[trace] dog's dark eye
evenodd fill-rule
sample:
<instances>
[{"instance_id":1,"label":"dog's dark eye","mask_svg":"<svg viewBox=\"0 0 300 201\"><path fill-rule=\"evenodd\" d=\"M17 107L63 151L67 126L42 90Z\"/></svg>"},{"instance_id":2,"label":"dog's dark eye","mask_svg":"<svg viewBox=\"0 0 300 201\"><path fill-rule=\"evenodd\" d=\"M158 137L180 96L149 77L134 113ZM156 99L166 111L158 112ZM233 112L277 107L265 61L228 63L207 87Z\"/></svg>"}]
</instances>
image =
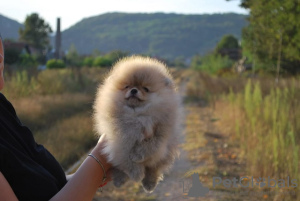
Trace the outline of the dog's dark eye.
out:
<instances>
[{"instance_id":1,"label":"dog's dark eye","mask_svg":"<svg viewBox=\"0 0 300 201\"><path fill-rule=\"evenodd\" d=\"M146 91L144 92L149 92L149 89L147 87L143 87L143 89Z\"/></svg>"},{"instance_id":2,"label":"dog's dark eye","mask_svg":"<svg viewBox=\"0 0 300 201\"><path fill-rule=\"evenodd\" d=\"M128 89L129 87L130 86L125 86L125 89Z\"/></svg>"}]
</instances>

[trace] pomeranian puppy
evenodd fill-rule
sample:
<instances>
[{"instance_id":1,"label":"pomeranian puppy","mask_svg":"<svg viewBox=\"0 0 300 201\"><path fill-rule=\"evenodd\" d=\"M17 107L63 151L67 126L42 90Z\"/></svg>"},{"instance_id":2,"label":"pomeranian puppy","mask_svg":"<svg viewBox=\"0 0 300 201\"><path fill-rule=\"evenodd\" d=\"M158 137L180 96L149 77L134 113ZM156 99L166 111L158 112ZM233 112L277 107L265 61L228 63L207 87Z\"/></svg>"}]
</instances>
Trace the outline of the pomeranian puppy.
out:
<instances>
[{"instance_id":1,"label":"pomeranian puppy","mask_svg":"<svg viewBox=\"0 0 300 201\"><path fill-rule=\"evenodd\" d=\"M176 91L173 79L165 65L157 60L138 56L131 56L117 62L108 75L103 84L99 87L94 105L94 116L96 132L100 135L104 135L107 144L103 151L108 157L108 161L115 167L112 173L113 182L115 186L120 187L129 179L136 181L141 181L146 192L152 192L155 188L158 182L163 178L163 174L171 167L175 159L178 155L178 134L180 130L179 113L180 115L180 101L179 96Z\"/></svg>"}]
</instances>

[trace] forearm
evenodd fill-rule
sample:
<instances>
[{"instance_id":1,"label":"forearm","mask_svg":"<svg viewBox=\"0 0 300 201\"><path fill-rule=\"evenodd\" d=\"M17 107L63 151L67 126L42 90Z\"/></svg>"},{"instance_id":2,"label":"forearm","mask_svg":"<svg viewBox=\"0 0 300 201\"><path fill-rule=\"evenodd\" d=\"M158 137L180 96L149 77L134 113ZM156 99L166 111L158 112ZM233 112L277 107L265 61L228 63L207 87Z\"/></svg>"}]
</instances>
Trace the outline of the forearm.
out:
<instances>
[{"instance_id":1,"label":"forearm","mask_svg":"<svg viewBox=\"0 0 300 201\"><path fill-rule=\"evenodd\" d=\"M62 200L83 201L91 201L93 198L99 186L102 182L104 175L102 168L93 157L87 157L77 171L72 176L68 182L50 201ZM98 144L95 149L91 153L98 158L102 163L106 172L107 172L110 167L110 164L106 163L106 159L101 155L99 149L97 149Z\"/></svg>"}]
</instances>

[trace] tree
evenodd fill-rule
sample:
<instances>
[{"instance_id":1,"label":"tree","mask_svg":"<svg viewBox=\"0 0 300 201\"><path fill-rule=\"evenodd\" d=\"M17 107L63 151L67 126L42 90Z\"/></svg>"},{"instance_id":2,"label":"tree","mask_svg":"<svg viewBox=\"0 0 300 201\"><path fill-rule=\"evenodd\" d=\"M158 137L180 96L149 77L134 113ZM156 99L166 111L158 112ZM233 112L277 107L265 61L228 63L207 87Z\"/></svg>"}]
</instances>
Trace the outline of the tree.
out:
<instances>
[{"instance_id":1,"label":"tree","mask_svg":"<svg viewBox=\"0 0 300 201\"><path fill-rule=\"evenodd\" d=\"M217 54L223 56L228 56L229 58L230 59L235 61L240 59L240 46L237 38L236 38L232 35L225 35L217 45L215 50L215 54Z\"/></svg>"},{"instance_id":2,"label":"tree","mask_svg":"<svg viewBox=\"0 0 300 201\"><path fill-rule=\"evenodd\" d=\"M24 30L23 28L19 28L20 40L25 42L40 50L41 51L48 47L49 45L49 34L53 32L49 24L44 21L37 13L30 14L32 15L27 16L24 25Z\"/></svg>"},{"instance_id":3,"label":"tree","mask_svg":"<svg viewBox=\"0 0 300 201\"><path fill-rule=\"evenodd\" d=\"M240 6L247 9L248 7L249 9L250 5L251 0L241 0L241 2ZM230 0L225 0L228 1L232 1Z\"/></svg>"},{"instance_id":4,"label":"tree","mask_svg":"<svg viewBox=\"0 0 300 201\"><path fill-rule=\"evenodd\" d=\"M124 51L118 50L114 50L116 51L112 51L106 54L105 57L109 60L111 61L111 65L124 57L128 56L129 53Z\"/></svg>"},{"instance_id":5,"label":"tree","mask_svg":"<svg viewBox=\"0 0 300 201\"><path fill-rule=\"evenodd\" d=\"M72 44L69 49L67 55L66 53L67 64L74 67L78 67L80 66L82 62L78 52L74 44Z\"/></svg>"},{"instance_id":6,"label":"tree","mask_svg":"<svg viewBox=\"0 0 300 201\"><path fill-rule=\"evenodd\" d=\"M296 0L283 1L279 0L242 0L241 2L243 7L250 9L249 24L243 31L243 38L245 41L245 48L252 52L253 56L258 62L268 66L268 68L272 68L279 73L281 67L290 73L300 72L300 28L299 17L300 19L300 2Z\"/></svg>"},{"instance_id":7,"label":"tree","mask_svg":"<svg viewBox=\"0 0 300 201\"><path fill-rule=\"evenodd\" d=\"M222 49L226 49L239 48L239 46L238 39L236 38L232 35L225 35L217 45L216 50L217 51L221 50Z\"/></svg>"}]
</instances>

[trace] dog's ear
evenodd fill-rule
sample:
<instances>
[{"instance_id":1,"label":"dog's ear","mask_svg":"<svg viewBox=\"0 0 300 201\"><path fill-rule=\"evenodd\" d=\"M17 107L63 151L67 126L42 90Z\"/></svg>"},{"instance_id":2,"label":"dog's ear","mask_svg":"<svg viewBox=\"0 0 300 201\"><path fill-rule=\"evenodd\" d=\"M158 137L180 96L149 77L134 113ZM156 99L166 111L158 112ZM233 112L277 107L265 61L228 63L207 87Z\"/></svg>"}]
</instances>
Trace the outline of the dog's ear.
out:
<instances>
[{"instance_id":1,"label":"dog's ear","mask_svg":"<svg viewBox=\"0 0 300 201\"><path fill-rule=\"evenodd\" d=\"M164 80L165 86L167 86L168 87L173 86L173 82L168 78L165 78Z\"/></svg>"}]
</instances>

